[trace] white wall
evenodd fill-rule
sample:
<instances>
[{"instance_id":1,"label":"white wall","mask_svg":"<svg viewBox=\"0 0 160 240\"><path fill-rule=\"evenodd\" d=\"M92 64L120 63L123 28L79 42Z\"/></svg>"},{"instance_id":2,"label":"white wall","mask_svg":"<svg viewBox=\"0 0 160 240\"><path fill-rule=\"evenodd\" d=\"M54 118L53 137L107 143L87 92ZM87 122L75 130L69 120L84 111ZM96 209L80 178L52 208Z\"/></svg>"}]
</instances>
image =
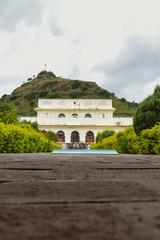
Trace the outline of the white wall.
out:
<instances>
[{"instance_id":1,"label":"white wall","mask_svg":"<svg viewBox=\"0 0 160 240\"><path fill-rule=\"evenodd\" d=\"M114 111L114 108L112 108L112 100L108 99L38 99L38 108L47 109L113 109Z\"/></svg>"},{"instance_id":2,"label":"white wall","mask_svg":"<svg viewBox=\"0 0 160 240\"><path fill-rule=\"evenodd\" d=\"M19 120L22 121L35 122L37 122L37 117L19 117Z\"/></svg>"},{"instance_id":3,"label":"white wall","mask_svg":"<svg viewBox=\"0 0 160 240\"><path fill-rule=\"evenodd\" d=\"M61 126L65 125L70 126L107 126L118 126L116 125L125 126L132 126L133 124L133 119L131 118L101 118L103 117L99 118L83 118L67 118L47 117L38 117L37 119L38 125L46 125Z\"/></svg>"},{"instance_id":4,"label":"white wall","mask_svg":"<svg viewBox=\"0 0 160 240\"><path fill-rule=\"evenodd\" d=\"M85 110L78 110L80 109L75 110L71 109L59 110L52 109L52 110L43 109L38 109L37 112L38 117L49 118L58 118L59 114L64 113L66 118L72 118L72 114L74 113L78 114L78 118L84 118L85 114L89 113L90 114L92 115L92 118L103 118L104 115L104 118L112 118L113 116L113 111L109 110L93 110L89 109Z\"/></svg>"}]
</instances>

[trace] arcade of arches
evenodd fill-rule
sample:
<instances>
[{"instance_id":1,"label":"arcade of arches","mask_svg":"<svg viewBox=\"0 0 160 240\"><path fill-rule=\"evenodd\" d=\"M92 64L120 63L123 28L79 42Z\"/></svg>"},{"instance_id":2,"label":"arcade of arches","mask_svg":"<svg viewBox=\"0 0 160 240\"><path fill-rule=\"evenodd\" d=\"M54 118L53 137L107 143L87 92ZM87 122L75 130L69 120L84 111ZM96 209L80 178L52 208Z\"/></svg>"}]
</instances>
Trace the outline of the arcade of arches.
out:
<instances>
[{"instance_id":1,"label":"arcade of arches","mask_svg":"<svg viewBox=\"0 0 160 240\"><path fill-rule=\"evenodd\" d=\"M87 133L86 131L85 142L89 144L94 143L94 133L92 131L88 131ZM72 142L80 142L80 136L78 131L74 131L71 133L70 140ZM65 133L62 131L58 131L57 134L57 142L65 142Z\"/></svg>"}]
</instances>

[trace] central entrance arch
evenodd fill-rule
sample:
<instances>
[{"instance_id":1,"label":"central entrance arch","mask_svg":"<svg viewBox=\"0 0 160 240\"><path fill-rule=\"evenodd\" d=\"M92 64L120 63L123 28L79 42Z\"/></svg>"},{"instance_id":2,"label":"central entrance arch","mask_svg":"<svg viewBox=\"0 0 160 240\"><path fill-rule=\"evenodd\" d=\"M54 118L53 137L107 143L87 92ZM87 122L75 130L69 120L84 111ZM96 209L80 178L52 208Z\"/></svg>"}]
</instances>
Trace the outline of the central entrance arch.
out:
<instances>
[{"instance_id":1,"label":"central entrance arch","mask_svg":"<svg viewBox=\"0 0 160 240\"><path fill-rule=\"evenodd\" d=\"M80 142L80 138L79 133L78 131L73 131L71 134L71 142L74 142L72 143L76 142Z\"/></svg>"}]
</instances>

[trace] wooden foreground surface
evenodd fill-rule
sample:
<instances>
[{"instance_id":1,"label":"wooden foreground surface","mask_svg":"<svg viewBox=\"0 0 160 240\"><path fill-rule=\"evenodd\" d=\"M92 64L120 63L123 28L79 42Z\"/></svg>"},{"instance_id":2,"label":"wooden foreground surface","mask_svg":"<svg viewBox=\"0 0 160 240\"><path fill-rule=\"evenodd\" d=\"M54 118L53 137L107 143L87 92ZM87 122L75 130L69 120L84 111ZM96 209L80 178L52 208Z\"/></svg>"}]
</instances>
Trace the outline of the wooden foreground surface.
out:
<instances>
[{"instance_id":1,"label":"wooden foreground surface","mask_svg":"<svg viewBox=\"0 0 160 240\"><path fill-rule=\"evenodd\" d=\"M49 239L58 240L70 239L77 240L86 240L90 239L95 240L160 240L160 156L119 155L112 156L106 155L95 155L91 156L40 154L0 154L0 240L21 240L25 239L34 240Z\"/></svg>"}]
</instances>

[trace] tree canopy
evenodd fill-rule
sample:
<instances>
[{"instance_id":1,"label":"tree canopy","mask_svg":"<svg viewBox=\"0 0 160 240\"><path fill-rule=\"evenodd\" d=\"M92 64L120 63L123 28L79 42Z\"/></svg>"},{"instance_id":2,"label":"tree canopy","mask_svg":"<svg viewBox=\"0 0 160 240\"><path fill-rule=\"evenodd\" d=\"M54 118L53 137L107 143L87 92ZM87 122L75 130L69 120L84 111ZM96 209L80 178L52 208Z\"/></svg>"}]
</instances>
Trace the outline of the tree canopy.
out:
<instances>
[{"instance_id":1,"label":"tree canopy","mask_svg":"<svg viewBox=\"0 0 160 240\"><path fill-rule=\"evenodd\" d=\"M101 140L102 142L102 139L109 137L115 134L115 131L111 130L107 130L107 129L101 132L98 132L98 133L96 137L96 143L100 142Z\"/></svg>"},{"instance_id":2,"label":"tree canopy","mask_svg":"<svg viewBox=\"0 0 160 240\"><path fill-rule=\"evenodd\" d=\"M0 102L0 122L3 122L7 124L13 123L17 123L18 121L18 117L15 111L11 105L11 104L6 103L4 102Z\"/></svg>"},{"instance_id":3,"label":"tree canopy","mask_svg":"<svg viewBox=\"0 0 160 240\"><path fill-rule=\"evenodd\" d=\"M149 96L142 102L139 105L136 112L133 123L134 124L134 128L136 133L139 133L144 129L152 128L155 124L160 122L160 85L157 85L155 88L153 95Z\"/></svg>"}]
</instances>

